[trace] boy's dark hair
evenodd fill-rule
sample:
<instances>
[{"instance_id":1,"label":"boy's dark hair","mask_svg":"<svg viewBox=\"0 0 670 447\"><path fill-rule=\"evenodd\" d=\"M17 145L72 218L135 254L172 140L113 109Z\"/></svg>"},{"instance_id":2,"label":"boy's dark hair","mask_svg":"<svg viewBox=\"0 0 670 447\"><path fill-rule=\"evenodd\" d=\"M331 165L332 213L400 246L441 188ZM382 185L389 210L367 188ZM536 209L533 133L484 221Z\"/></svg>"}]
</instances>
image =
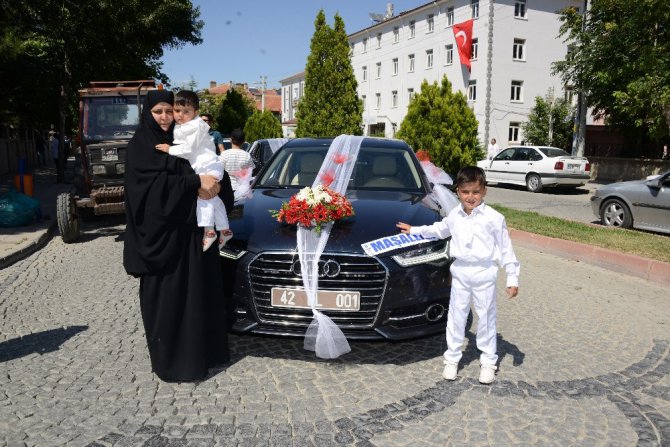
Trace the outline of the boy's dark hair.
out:
<instances>
[{"instance_id":1,"label":"boy's dark hair","mask_svg":"<svg viewBox=\"0 0 670 447\"><path fill-rule=\"evenodd\" d=\"M241 129L237 128L232 131L230 135L231 143L239 147L245 142L245 135L243 131Z\"/></svg>"},{"instance_id":2,"label":"boy's dark hair","mask_svg":"<svg viewBox=\"0 0 670 447\"><path fill-rule=\"evenodd\" d=\"M466 183L471 183L475 182L484 188L486 185L486 178L484 170L476 166L468 166L461 168L457 175L456 182L456 186L459 187Z\"/></svg>"},{"instance_id":3,"label":"boy's dark hair","mask_svg":"<svg viewBox=\"0 0 670 447\"><path fill-rule=\"evenodd\" d=\"M192 91L188 90L181 90L175 94L174 104L184 107L187 106L193 107L194 110L199 110L199 99L196 93Z\"/></svg>"}]
</instances>

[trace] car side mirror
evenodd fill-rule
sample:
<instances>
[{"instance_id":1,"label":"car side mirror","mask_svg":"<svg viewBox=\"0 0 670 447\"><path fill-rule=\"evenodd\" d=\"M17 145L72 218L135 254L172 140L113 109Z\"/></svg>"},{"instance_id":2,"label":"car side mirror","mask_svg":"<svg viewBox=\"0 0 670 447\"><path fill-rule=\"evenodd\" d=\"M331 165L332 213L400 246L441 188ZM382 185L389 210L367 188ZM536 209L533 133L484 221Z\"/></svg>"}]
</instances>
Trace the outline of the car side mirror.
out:
<instances>
[{"instance_id":1,"label":"car side mirror","mask_svg":"<svg viewBox=\"0 0 670 447\"><path fill-rule=\"evenodd\" d=\"M650 187L656 189L660 189L662 186L662 180L661 175L657 177L646 181L645 184Z\"/></svg>"}]
</instances>

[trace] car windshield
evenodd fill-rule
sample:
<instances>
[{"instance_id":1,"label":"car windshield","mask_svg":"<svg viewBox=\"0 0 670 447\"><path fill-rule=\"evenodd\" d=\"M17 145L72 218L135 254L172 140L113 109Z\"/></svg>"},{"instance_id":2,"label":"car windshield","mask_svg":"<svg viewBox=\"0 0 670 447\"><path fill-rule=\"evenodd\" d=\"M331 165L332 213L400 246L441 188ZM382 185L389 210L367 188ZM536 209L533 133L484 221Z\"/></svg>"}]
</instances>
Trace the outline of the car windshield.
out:
<instances>
[{"instance_id":1,"label":"car windshield","mask_svg":"<svg viewBox=\"0 0 670 447\"><path fill-rule=\"evenodd\" d=\"M419 167L409 150L395 148L370 146L366 145L360 148L358 156L349 184L348 190L423 190ZM322 164L328 150L328 146L314 146L312 147L284 147L276 155L255 186L260 187L283 187L300 188L312 185Z\"/></svg>"},{"instance_id":2,"label":"car windshield","mask_svg":"<svg viewBox=\"0 0 670 447\"><path fill-rule=\"evenodd\" d=\"M561 149L548 147L539 147L541 148L537 148L548 157L552 158L557 157L561 157L570 156L570 154L565 151Z\"/></svg>"},{"instance_id":3,"label":"car windshield","mask_svg":"<svg viewBox=\"0 0 670 447\"><path fill-rule=\"evenodd\" d=\"M139 122L139 109L136 95L123 96L119 94L115 96L99 97L87 97L83 98L82 132L84 140L88 142L95 141L125 139L132 137Z\"/></svg>"}]
</instances>

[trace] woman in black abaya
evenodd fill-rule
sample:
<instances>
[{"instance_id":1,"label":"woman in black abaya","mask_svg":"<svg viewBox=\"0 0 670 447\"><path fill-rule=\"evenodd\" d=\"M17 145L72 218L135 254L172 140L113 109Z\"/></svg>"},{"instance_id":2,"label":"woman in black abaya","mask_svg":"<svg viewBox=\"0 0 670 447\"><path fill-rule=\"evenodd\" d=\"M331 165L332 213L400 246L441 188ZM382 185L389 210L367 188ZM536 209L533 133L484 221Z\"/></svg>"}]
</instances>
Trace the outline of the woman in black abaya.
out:
<instances>
[{"instance_id":1,"label":"woman in black abaya","mask_svg":"<svg viewBox=\"0 0 670 447\"><path fill-rule=\"evenodd\" d=\"M228 362L229 356L220 262L216 243L206 253L202 251L202 229L197 226L195 210L197 196L208 199L220 192L227 208L232 210L232 189L226 173L220 186L214 177L195 174L187 161L156 150L155 146L160 143L172 144L173 120L172 109L173 93L163 90L155 90L148 93L142 112L142 121L127 148L125 171L125 202L127 222L124 244L124 266L127 273L140 278L140 306L153 370L159 378L165 381L191 381L206 378L208 368Z\"/></svg>"}]
</instances>

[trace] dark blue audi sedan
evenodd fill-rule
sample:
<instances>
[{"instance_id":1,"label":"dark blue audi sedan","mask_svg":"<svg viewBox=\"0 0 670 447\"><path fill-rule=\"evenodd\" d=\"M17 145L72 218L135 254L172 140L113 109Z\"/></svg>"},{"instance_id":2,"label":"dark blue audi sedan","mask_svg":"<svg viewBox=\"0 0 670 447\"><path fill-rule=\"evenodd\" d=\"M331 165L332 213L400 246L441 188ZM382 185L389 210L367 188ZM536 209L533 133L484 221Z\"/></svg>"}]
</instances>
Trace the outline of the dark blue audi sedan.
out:
<instances>
[{"instance_id":1,"label":"dark blue audi sedan","mask_svg":"<svg viewBox=\"0 0 670 447\"><path fill-rule=\"evenodd\" d=\"M362 143L346 194L356 214L335 223L320 261L317 299L320 310L330 316L349 339L406 339L444 331L450 290L449 257L449 240L424 241L408 247L393 249L378 254L366 252L361 245L383 238L389 238L375 247L394 245L398 232L395 225L400 221L416 225L432 224L450 210L443 210L431 194L432 188L412 149L404 141L365 137ZM278 222L269 211L277 210L303 187L312 186L333 138L305 138L291 140L275 153L258 174L248 197L237 202L229 217L234 236L221 251L227 300L230 304L233 332L302 336L312 320L312 310L306 305L296 244L296 226Z\"/></svg>"}]
</instances>

